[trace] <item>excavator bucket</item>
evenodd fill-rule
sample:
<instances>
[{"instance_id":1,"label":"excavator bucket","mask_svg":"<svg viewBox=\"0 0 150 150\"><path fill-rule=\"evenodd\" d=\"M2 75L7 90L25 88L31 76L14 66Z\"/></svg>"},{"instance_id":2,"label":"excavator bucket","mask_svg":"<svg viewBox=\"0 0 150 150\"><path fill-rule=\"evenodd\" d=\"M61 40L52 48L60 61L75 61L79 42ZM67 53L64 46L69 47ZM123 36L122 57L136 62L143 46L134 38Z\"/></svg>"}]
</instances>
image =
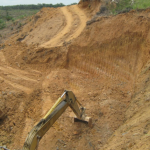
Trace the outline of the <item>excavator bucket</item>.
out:
<instances>
[{"instance_id":1,"label":"excavator bucket","mask_svg":"<svg viewBox=\"0 0 150 150\"><path fill-rule=\"evenodd\" d=\"M75 116L73 121L75 122L79 122L83 123L88 124L88 126L92 128L93 127L92 122L92 118L90 117L85 117L85 119L83 120L76 117Z\"/></svg>"}]
</instances>

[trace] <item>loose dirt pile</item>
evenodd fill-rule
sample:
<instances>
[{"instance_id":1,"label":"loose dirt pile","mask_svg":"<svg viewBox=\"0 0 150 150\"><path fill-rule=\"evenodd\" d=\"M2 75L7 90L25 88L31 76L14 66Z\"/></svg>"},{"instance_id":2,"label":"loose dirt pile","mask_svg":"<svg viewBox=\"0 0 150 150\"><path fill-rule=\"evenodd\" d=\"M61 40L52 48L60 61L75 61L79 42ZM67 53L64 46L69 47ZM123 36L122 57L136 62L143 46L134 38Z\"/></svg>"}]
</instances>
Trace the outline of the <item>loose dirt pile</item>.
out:
<instances>
[{"instance_id":1,"label":"loose dirt pile","mask_svg":"<svg viewBox=\"0 0 150 150\"><path fill-rule=\"evenodd\" d=\"M0 52L0 88L1 94L0 96L1 108L5 115L0 121L0 145L6 145L12 149L21 149L28 133L32 128L46 113L65 89L72 90L78 99L86 109L86 113L93 118L93 128L89 128L85 124L77 123L73 124L71 116L72 112L69 107L42 139L39 145L39 150L56 149L87 149L91 150L96 149L143 149L150 148L149 140L150 128L149 107L150 103L149 84L149 71L150 65L149 61L150 29L150 10L140 11L133 11L128 13L115 16L96 18L95 22L86 26L87 17L92 11L89 7L82 9L77 5L54 9L44 8L38 13L23 27L21 32L5 42L5 46Z\"/></svg>"}]
</instances>

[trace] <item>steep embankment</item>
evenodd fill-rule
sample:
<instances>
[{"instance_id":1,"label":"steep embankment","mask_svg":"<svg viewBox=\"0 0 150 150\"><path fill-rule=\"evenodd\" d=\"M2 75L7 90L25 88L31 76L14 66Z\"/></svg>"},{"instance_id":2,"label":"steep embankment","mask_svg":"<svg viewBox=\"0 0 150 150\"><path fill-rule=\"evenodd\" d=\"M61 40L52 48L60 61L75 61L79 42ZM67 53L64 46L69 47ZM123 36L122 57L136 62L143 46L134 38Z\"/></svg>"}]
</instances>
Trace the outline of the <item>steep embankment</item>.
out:
<instances>
[{"instance_id":1,"label":"steep embankment","mask_svg":"<svg viewBox=\"0 0 150 150\"><path fill-rule=\"evenodd\" d=\"M0 132L2 133L0 137L0 143L14 149L21 149L28 133L35 123L40 120L63 92L66 89L72 90L78 99L86 109L86 113L93 118L93 128L89 128L85 124L77 123L72 124L72 110L68 108L41 140L39 146L39 150L56 149L87 149L91 150L96 149L114 149L118 150L123 149L143 149L150 148L149 141L149 134L150 130L149 125L150 120L148 116L149 112L149 62L150 30L150 10L140 11L134 11L124 14L107 17L98 17L89 25L85 26L87 18L81 9L76 6L69 6L67 7L54 9L44 8L38 13L23 27L21 31L5 43L5 47L0 52L0 79L1 87L0 85L1 96L0 94L1 107L5 113L5 117L0 120ZM94 11L87 7L86 12L90 14Z\"/></svg>"},{"instance_id":2,"label":"steep embankment","mask_svg":"<svg viewBox=\"0 0 150 150\"><path fill-rule=\"evenodd\" d=\"M87 73L93 74L93 78L101 78L102 81L104 76L109 78L113 81L109 83L104 81L103 84L108 87L106 91L107 99L100 99L99 103L101 112L102 112L103 116L98 119L96 123L100 129L104 123L108 124L103 128L107 128L106 132L98 131L103 136L99 136L100 142L98 142L98 146L94 147L105 149L143 149L150 148L150 144L148 142L150 139L149 133L150 131L149 125L150 119L148 115L149 113L149 69L149 59L150 55L149 51L150 39L150 22L149 24L150 16L150 10L148 9L145 11L138 12L134 11L125 14L121 14L113 17L100 17L95 20L96 22L86 27L86 28L80 37L69 47L68 56L68 68L75 68ZM108 94L109 89L111 92ZM109 139L110 135L112 137ZM104 140L105 136L107 138ZM122 96L120 95L122 92ZM105 142L107 143L105 146Z\"/></svg>"}]
</instances>

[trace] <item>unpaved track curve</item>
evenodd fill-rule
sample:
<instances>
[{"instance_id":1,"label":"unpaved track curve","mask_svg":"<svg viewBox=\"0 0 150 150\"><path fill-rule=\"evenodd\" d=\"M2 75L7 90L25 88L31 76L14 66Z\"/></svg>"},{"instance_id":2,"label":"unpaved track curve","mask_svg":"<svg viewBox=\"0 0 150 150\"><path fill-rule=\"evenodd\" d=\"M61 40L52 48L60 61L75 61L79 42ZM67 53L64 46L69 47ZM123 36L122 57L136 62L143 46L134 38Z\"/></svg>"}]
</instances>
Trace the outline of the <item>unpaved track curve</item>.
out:
<instances>
[{"instance_id":1,"label":"unpaved track curve","mask_svg":"<svg viewBox=\"0 0 150 150\"><path fill-rule=\"evenodd\" d=\"M29 94L33 92L33 90L31 89L16 83L10 82L12 81L6 80L4 77L3 79L0 75L0 80L4 80L4 82L14 87L15 88L20 90L20 89L26 93Z\"/></svg>"},{"instance_id":2,"label":"unpaved track curve","mask_svg":"<svg viewBox=\"0 0 150 150\"><path fill-rule=\"evenodd\" d=\"M83 11L77 6L79 5L74 5L70 6L62 7L61 10L64 15L66 19L66 25L61 32L60 32L53 38L49 41L41 45L40 47L44 47L48 48L49 47L62 46L64 42L67 42L79 36L84 28L86 24L87 18ZM78 25L77 23L77 29L73 31L72 32L73 28L72 30L73 26L73 22L76 20L73 20L73 15L71 11L69 11L69 8L77 15L80 21ZM70 32L70 33L69 37L66 38L65 36L65 35Z\"/></svg>"},{"instance_id":3,"label":"unpaved track curve","mask_svg":"<svg viewBox=\"0 0 150 150\"><path fill-rule=\"evenodd\" d=\"M68 11L67 7L62 7L61 10L64 15L65 15L66 21L67 24L61 32L58 33L60 34L58 34L51 40L41 45L41 47L50 47L48 46L52 47L58 44L58 40L64 36L68 31L71 27L72 20L72 16L70 12ZM59 43L58 47L60 45Z\"/></svg>"},{"instance_id":4,"label":"unpaved track curve","mask_svg":"<svg viewBox=\"0 0 150 150\"><path fill-rule=\"evenodd\" d=\"M26 77L28 76L25 76L19 73L16 74L16 73L12 71L10 71L14 69L12 67L11 70L9 66L9 69L3 68L5 67L0 66L0 70L4 71L4 72L12 74L18 77L27 81L37 82L39 81ZM19 70L18 69L18 71L19 71Z\"/></svg>"},{"instance_id":5,"label":"unpaved track curve","mask_svg":"<svg viewBox=\"0 0 150 150\"><path fill-rule=\"evenodd\" d=\"M38 81L32 78L26 76L29 75L35 77L36 75L32 73L32 74L28 72L18 69L13 68L8 66L7 63L7 61L3 53L4 52L0 52L0 57L1 55L0 60L1 63L0 68L0 80L5 82L7 84L19 90L23 91L28 94L31 94L33 91L34 90L30 87L28 87L24 85L21 84L24 82L16 83L19 81L24 81L30 83L28 82L33 83L39 84L38 83ZM15 80L14 82L12 79L13 77Z\"/></svg>"},{"instance_id":6,"label":"unpaved track curve","mask_svg":"<svg viewBox=\"0 0 150 150\"><path fill-rule=\"evenodd\" d=\"M78 15L80 22L80 23L77 29L71 36L71 37L68 38L67 41L71 40L79 36L85 27L86 23L88 19L85 14L78 6L79 5L75 5L71 6L71 8L75 13L76 11L77 16Z\"/></svg>"}]
</instances>

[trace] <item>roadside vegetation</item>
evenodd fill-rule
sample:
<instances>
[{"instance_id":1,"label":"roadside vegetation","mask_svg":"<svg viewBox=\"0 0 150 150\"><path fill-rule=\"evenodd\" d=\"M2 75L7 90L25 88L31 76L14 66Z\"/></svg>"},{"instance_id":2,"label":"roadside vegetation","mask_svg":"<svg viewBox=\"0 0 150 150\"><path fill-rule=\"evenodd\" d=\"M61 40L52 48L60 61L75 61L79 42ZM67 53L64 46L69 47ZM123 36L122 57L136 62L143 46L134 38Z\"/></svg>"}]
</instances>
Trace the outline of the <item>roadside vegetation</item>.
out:
<instances>
[{"instance_id":1,"label":"roadside vegetation","mask_svg":"<svg viewBox=\"0 0 150 150\"><path fill-rule=\"evenodd\" d=\"M16 21L19 20L23 19L29 16L36 14L39 10L33 9L35 10L30 9L32 10L27 10L15 9L17 10L13 9L7 10L1 10L0 8L0 29L2 29L8 26L9 26L9 25L14 23L14 25Z\"/></svg>"},{"instance_id":2,"label":"roadside vegetation","mask_svg":"<svg viewBox=\"0 0 150 150\"><path fill-rule=\"evenodd\" d=\"M109 12L110 14L114 14L115 16L115 14L124 13L129 11L133 9L136 10L150 8L150 0L113 0L115 1L109 0L103 0L104 5L101 6L100 13Z\"/></svg>"},{"instance_id":3,"label":"roadside vegetation","mask_svg":"<svg viewBox=\"0 0 150 150\"><path fill-rule=\"evenodd\" d=\"M135 3L133 5L133 9L142 9L149 8L150 6L150 0L135 0Z\"/></svg>"},{"instance_id":4,"label":"roadside vegetation","mask_svg":"<svg viewBox=\"0 0 150 150\"><path fill-rule=\"evenodd\" d=\"M52 5L54 4L46 4L42 3L44 4L40 4L34 5L36 4L24 5L20 5L6 6L0 6L0 10L8 10L12 9L10 10L15 9L15 10L18 9L26 9L24 10L33 9L40 9L44 7L55 7L53 8L65 6L63 3L59 3Z\"/></svg>"}]
</instances>

